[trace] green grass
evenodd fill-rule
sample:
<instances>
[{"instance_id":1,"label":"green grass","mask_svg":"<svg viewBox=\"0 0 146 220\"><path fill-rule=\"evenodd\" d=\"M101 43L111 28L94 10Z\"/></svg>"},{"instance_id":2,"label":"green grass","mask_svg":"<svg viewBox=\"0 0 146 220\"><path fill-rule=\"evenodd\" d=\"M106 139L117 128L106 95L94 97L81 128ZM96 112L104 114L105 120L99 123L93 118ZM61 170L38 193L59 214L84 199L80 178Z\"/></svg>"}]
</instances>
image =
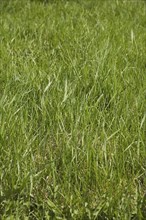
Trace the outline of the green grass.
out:
<instances>
[{"instance_id":1,"label":"green grass","mask_svg":"<svg viewBox=\"0 0 146 220\"><path fill-rule=\"evenodd\" d=\"M146 2L142 0L57 0L44 2L40 0L0 0L0 30L1 34L0 59L0 219L14 220L21 219L34 219L93 220L141 220L146 219L146 125L145 121L146 113Z\"/></svg>"}]
</instances>

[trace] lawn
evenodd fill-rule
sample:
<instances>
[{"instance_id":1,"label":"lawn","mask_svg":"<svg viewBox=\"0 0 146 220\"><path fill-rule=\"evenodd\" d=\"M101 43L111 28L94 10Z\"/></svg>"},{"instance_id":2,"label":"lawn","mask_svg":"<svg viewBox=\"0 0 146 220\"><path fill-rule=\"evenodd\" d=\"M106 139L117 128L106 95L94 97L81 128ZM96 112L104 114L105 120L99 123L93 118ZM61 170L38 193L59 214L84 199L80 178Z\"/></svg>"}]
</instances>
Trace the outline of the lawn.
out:
<instances>
[{"instance_id":1,"label":"lawn","mask_svg":"<svg viewBox=\"0 0 146 220\"><path fill-rule=\"evenodd\" d=\"M58 220L146 220L146 105L146 0L45 0L0 0L0 31L1 35L0 58L0 219L5 220Z\"/></svg>"}]
</instances>

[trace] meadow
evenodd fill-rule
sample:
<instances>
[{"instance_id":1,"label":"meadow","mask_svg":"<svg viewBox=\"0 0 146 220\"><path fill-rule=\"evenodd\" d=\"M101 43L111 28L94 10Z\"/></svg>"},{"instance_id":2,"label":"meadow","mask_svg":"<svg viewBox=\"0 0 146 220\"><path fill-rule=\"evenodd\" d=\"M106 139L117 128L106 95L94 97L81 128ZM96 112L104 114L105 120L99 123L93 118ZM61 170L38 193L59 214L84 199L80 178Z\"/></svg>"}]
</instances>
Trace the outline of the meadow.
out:
<instances>
[{"instance_id":1,"label":"meadow","mask_svg":"<svg viewBox=\"0 0 146 220\"><path fill-rule=\"evenodd\" d=\"M146 1L141 0L29 0L0 0L0 7L0 89L0 220L58 220L146 220L146 125L145 121L146 115Z\"/></svg>"}]
</instances>

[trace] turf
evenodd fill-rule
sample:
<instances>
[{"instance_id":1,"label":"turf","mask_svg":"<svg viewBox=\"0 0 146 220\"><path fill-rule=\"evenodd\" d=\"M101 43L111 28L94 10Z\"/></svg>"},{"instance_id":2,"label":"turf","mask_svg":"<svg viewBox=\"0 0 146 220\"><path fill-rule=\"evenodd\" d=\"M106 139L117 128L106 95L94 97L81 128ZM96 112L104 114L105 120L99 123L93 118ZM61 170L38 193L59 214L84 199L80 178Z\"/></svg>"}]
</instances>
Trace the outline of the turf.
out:
<instances>
[{"instance_id":1,"label":"turf","mask_svg":"<svg viewBox=\"0 0 146 220\"><path fill-rule=\"evenodd\" d=\"M60 0L56 1L22 0L0 0L0 29L1 35L0 58L0 219L31 219L94 220L141 220L146 219L146 125L145 121L146 113L146 2L142 0Z\"/></svg>"}]
</instances>

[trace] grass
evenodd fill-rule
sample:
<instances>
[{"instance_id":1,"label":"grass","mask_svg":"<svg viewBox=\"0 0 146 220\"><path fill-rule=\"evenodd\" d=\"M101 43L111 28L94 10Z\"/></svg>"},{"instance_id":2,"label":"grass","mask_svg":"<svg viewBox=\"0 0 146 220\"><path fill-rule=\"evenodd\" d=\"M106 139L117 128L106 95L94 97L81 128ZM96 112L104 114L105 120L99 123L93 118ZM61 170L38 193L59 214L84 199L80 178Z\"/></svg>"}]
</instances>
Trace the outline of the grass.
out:
<instances>
[{"instance_id":1,"label":"grass","mask_svg":"<svg viewBox=\"0 0 146 220\"><path fill-rule=\"evenodd\" d=\"M0 62L0 178L0 219L4 220L23 219L44 219L111 220L141 220L146 219L146 125L145 121L146 115L146 34L146 2L142 0L129 1L125 0L60 0L56 1L18 0L0 0L1 33Z\"/></svg>"}]
</instances>

